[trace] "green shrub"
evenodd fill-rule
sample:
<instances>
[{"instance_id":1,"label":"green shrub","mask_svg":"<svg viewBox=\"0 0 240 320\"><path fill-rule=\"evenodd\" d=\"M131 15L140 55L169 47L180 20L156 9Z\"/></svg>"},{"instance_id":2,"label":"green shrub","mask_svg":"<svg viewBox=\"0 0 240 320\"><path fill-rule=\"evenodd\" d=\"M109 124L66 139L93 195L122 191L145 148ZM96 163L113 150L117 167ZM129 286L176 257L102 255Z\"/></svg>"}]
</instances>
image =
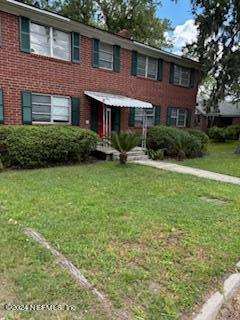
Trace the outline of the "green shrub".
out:
<instances>
[{"instance_id":1,"label":"green shrub","mask_svg":"<svg viewBox=\"0 0 240 320\"><path fill-rule=\"evenodd\" d=\"M226 128L213 127L208 130L208 136L216 142L225 142L226 138L227 138L226 129Z\"/></svg>"},{"instance_id":2,"label":"green shrub","mask_svg":"<svg viewBox=\"0 0 240 320\"><path fill-rule=\"evenodd\" d=\"M204 132L200 130L190 128L186 128L188 129L185 129L189 134L198 137L200 141L203 149L206 149L208 142L209 144L209 139L208 135Z\"/></svg>"},{"instance_id":3,"label":"green shrub","mask_svg":"<svg viewBox=\"0 0 240 320\"><path fill-rule=\"evenodd\" d=\"M201 142L200 138L194 135L189 134L187 131L172 127L157 126L149 128L148 132L147 141L147 145L148 149L157 150L161 149L165 149L165 155L172 157L176 157L180 158L202 156L204 149Z\"/></svg>"},{"instance_id":4,"label":"green shrub","mask_svg":"<svg viewBox=\"0 0 240 320\"><path fill-rule=\"evenodd\" d=\"M240 131L240 125L231 125L226 128L226 139L233 140L237 140L239 139Z\"/></svg>"},{"instance_id":5,"label":"green shrub","mask_svg":"<svg viewBox=\"0 0 240 320\"><path fill-rule=\"evenodd\" d=\"M154 150L150 149L148 150L147 151L147 155L148 155L150 159L155 160L163 160L164 158L164 153L165 149Z\"/></svg>"},{"instance_id":6,"label":"green shrub","mask_svg":"<svg viewBox=\"0 0 240 320\"><path fill-rule=\"evenodd\" d=\"M76 127L60 126L0 126L0 150L2 162L5 167L32 168L41 167L54 164L71 162L85 160L95 148L97 143L97 135L89 130Z\"/></svg>"}]
</instances>

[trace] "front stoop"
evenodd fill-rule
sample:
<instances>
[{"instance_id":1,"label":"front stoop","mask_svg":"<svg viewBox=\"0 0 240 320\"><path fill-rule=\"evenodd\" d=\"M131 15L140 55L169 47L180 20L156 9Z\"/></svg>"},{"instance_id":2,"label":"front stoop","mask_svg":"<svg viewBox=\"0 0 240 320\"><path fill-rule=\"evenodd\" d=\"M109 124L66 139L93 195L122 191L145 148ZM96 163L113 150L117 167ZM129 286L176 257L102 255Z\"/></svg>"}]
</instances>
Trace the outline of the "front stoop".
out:
<instances>
[{"instance_id":1,"label":"front stoop","mask_svg":"<svg viewBox=\"0 0 240 320\"><path fill-rule=\"evenodd\" d=\"M141 161L148 160L148 156L146 155L145 151L146 150L141 147L135 147L134 149L127 153L128 155L128 161ZM106 160L119 160L119 152L109 146L105 147L107 146L98 145L97 147L97 151L102 153L106 155L105 156Z\"/></svg>"}]
</instances>

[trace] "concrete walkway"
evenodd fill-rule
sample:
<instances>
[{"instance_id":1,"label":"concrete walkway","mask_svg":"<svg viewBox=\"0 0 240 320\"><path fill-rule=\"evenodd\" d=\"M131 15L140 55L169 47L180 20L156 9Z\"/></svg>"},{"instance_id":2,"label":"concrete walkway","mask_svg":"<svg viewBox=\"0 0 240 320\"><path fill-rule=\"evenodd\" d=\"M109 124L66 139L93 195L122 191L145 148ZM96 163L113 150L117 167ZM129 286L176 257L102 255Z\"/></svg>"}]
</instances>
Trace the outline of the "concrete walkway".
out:
<instances>
[{"instance_id":1,"label":"concrete walkway","mask_svg":"<svg viewBox=\"0 0 240 320\"><path fill-rule=\"evenodd\" d=\"M181 165L163 162L159 161L147 160L137 160L135 161L131 161L131 163L134 163L147 166L153 167L159 169L185 174L187 174L199 177L217 181L234 184L236 185L240 185L240 178L222 174L216 173L210 171L198 169Z\"/></svg>"}]
</instances>

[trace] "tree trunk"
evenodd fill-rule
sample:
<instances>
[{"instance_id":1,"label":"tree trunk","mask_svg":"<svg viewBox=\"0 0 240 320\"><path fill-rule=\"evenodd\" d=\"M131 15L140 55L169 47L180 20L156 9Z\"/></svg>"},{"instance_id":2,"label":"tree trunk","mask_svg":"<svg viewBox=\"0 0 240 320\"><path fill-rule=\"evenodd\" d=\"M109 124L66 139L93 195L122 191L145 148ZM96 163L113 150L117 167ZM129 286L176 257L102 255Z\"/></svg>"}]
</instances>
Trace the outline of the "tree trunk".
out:
<instances>
[{"instance_id":1,"label":"tree trunk","mask_svg":"<svg viewBox=\"0 0 240 320\"><path fill-rule=\"evenodd\" d=\"M127 158L127 153L125 152L121 152L119 156L120 162L120 164L126 164Z\"/></svg>"}]
</instances>

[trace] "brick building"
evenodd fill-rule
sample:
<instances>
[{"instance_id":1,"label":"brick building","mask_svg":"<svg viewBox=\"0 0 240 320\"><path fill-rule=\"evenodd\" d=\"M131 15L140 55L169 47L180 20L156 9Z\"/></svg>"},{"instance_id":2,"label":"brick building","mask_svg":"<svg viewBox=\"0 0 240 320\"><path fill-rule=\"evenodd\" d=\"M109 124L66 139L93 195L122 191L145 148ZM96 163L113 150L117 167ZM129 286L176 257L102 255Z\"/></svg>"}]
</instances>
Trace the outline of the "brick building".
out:
<instances>
[{"instance_id":1,"label":"brick building","mask_svg":"<svg viewBox=\"0 0 240 320\"><path fill-rule=\"evenodd\" d=\"M149 127L154 124L175 125L180 127L191 126L194 122L194 118L200 66L197 62L148 46L130 39L126 31L117 35L71 20L65 17L12 0L0 0L0 124L71 124L93 129L101 135L105 133L105 129L117 131L142 127L144 116Z\"/></svg>"}]
</instances>

